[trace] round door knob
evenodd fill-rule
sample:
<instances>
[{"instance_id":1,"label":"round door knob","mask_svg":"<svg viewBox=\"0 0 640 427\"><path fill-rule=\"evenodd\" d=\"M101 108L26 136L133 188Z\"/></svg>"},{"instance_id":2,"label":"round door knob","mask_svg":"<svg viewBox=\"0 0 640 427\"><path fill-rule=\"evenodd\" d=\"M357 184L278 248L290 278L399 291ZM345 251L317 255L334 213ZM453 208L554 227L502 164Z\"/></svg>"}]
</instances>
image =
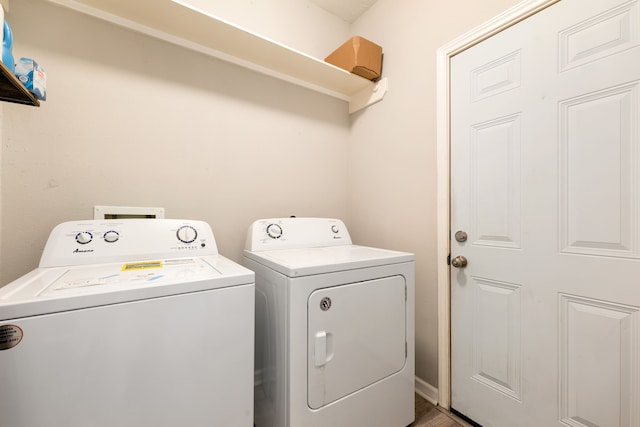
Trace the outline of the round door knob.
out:
<instances>
[{"instance_id":1,"label":"round door knob","mask_svg":"<svg viewBox=\"0 0 640 427\"><path fill-rule=\"evenodd\" d=\"M466 267L468 263L467 259L463 256L458 256L454 258L451 263L453 267L458 268L462 268Z\"/></svg>"},{"instance_id":2,"label":"round door knob","mask_svg":"<svg viewBox=\"0 0 640 427\"><path fill-rule=\"evenodd\" d=\"M455 233L455 237L456 241L461 243L467 241L468 237L467 233L461 230L460 230Z\"/></svg>"}]
</instances>

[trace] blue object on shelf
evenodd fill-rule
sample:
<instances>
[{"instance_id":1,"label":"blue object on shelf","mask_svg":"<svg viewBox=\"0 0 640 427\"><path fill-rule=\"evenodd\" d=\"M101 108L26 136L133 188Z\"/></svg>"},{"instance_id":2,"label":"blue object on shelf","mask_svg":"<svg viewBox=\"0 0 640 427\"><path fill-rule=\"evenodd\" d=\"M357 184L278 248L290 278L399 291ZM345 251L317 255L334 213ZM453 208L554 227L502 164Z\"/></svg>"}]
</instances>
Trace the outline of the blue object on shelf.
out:
<instances>
[{"instance_id":1,"label":"blue object on shelf","mask_svg":"<svg viewBox=\"0 0 640 427\"><path fill-rule=\"evenodd\" d=\"M30 92L38 99L45 101L46 99L46 75L44 69L34 60L30 58L23 58L25 57L19 59L15 66L15 75L18 79L26 88Z\"/></svg>"},{"instance_id":2,"label":"blue object on shelf","mask_svg":"<svg viewBox=\"0 0 640 427\"><path fill-rule=\"evenodd\" d=\"M7 21L4 19L4 33L2 55L2 61L9 70L13 73L15 73L15 64L13 56L12 51L13 38L11 29Z\"/></svg>"}]
</instances>

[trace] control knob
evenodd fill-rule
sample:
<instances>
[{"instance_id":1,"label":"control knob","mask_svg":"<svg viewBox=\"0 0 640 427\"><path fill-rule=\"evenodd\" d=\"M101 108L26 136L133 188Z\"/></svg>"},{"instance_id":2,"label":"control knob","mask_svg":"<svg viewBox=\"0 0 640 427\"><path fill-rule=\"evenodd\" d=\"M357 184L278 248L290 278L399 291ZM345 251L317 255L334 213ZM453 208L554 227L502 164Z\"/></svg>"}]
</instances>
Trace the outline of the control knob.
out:
<instances>
[{"instance_id":1,"label":"control knob","mask_svg":"<svg viewBox=\"0 0 640 427\"><path fill-rule=\"evenodd\" d=\"M103 236L104 240L109 243L113 243L119 240L119 234L117 231L111 230L106 232L105 232Z\"/></svg>"},{"instance_id":2,"label":"control knob","mask_svg":"<svg viewBox=\"0 0 640 427\"><path fill-rule=\"evenodd\" d=\"M197 233L196 229L191 226L181 226L177 231L176 235L178 239L183 243L191 243L195 241L197 237L198 233Z\"/></svg>"},{"instance_id":3,"label":"control knob","mask_svg":"<svg viewBox=\"0 0 640 427\"><path fill-rule=\"evenodd\" d=\"M75 239L77 243L82 244L86 244L91 242L93 238L93 235L89 232L80 232L76 234Z\"/></svg>"},{"instance_id":4,"label":"control knob","mask_svg":"<svg viewBox=\"0 0 640 427\"><path fill-rule=\"evenodd\" d=\"M276 224L271 224L267 226L266 231L267 235L271 238L274 239L278 239L282 236L283 232L283 231L280 225Z\"/></svg>"}]
</instances>

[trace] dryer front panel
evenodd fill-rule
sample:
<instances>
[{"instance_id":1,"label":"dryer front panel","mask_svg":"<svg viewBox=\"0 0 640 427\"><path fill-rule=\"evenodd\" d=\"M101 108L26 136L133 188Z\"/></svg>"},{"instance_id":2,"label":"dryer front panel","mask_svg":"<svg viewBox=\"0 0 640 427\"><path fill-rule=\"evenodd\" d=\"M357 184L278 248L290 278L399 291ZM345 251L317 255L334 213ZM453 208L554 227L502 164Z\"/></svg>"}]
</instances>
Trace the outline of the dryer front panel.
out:
<instances>
[{"instance_id":1,"label":"dryer front panel","mask_svg":"<svg viewBox=\"0 0 640 427\"><path fill-rule=\"evenodd\" d=\"M308 297L308 328L307 332L308 348L308 406L312 409L318 409L377 382L403 369L406 359L406 286L404 277L400 275L316 290Z\"/></svg>"}]
</instances>

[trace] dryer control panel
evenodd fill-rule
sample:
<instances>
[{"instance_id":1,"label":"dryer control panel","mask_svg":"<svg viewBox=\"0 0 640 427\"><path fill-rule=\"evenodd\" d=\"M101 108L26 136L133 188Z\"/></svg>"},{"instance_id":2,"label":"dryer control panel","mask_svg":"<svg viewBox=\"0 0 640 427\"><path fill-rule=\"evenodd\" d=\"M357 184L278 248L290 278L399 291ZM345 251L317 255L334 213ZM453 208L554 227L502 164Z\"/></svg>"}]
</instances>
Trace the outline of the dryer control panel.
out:
<instances>
[{"instance_id":1,"label":"dryer control panel","mask_svg":"<svg viewBox=\"0 0 640 427\"><path fill-rule=\"evenodd\" d=\"M122 261L217 255L218 251L212 229L206 222L194 220L166 219L116 219L114 220L94 220L65 222L55 227L51 232L40 261L40 267L57 267Z\"/></svg>"},{"instance_id":2,"label":"dryer control panel","mask_svg":"<svg viewBox=\"0 0 640 427\"><path fill-rule=\"evenodd\" d=\"M321 247L347 245L353 244L345 224L341 220L329 218L303 218L291 217L289 218L277 218L257 220L249 227L245 249L251 251Z\"/></svg>"}]
</instances>

